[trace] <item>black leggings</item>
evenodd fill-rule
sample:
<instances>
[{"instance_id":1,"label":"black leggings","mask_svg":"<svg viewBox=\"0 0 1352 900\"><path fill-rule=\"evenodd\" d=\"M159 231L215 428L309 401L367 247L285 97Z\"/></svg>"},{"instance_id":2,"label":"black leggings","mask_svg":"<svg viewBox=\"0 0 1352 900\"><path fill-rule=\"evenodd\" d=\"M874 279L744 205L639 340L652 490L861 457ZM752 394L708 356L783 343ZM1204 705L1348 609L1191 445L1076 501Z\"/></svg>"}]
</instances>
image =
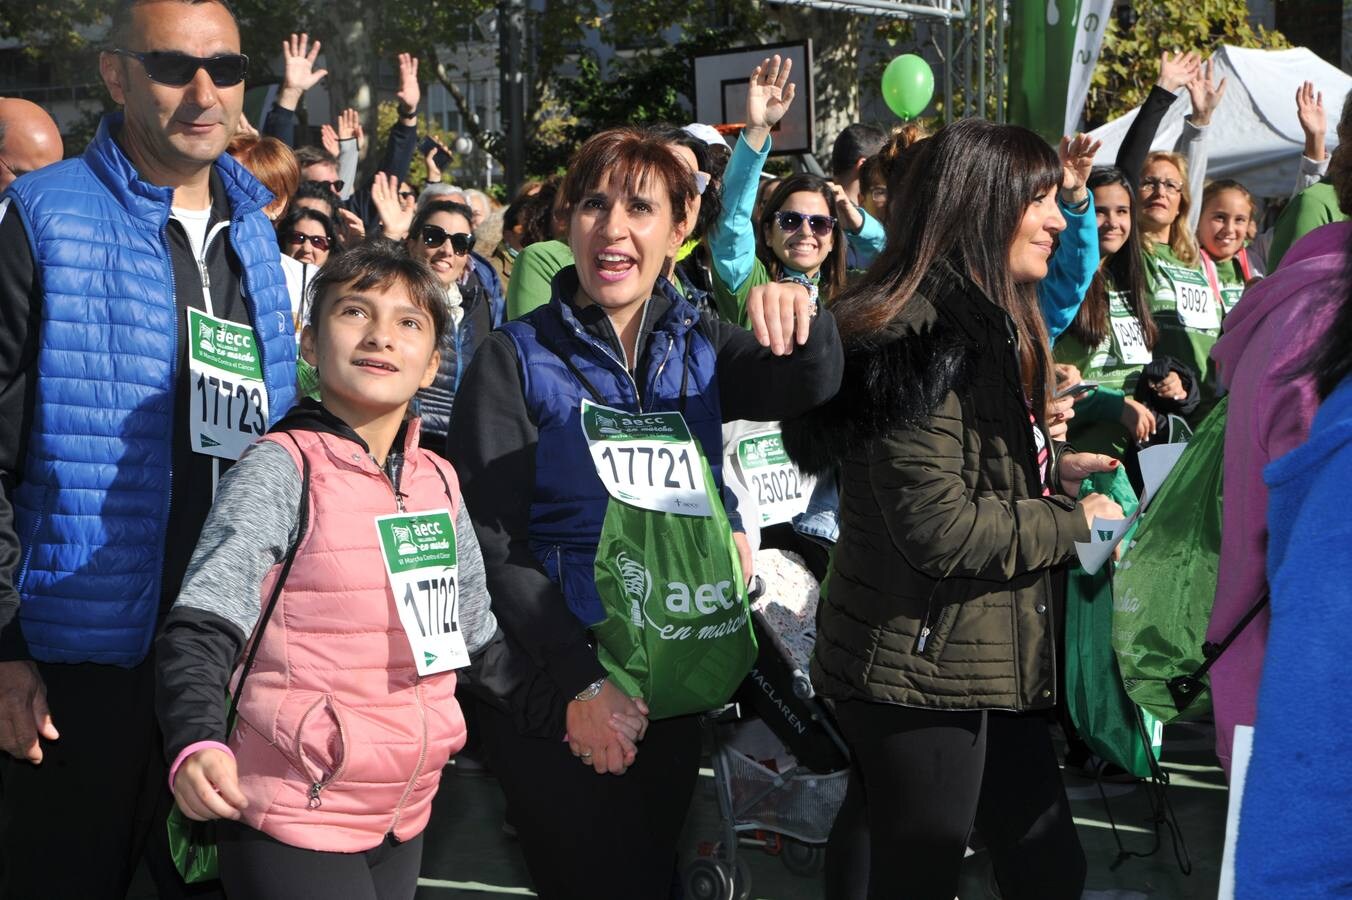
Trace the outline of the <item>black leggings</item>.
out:
<instances>
[{"instance_id":1,"label":"black leggings","mask_svg":"<svg viewBox=\"0 0 1352 900\"><path fill-rule=\"evenodd\" d=\"M1004 900L1078 900L1083 890L1086 867L1051 740L1045 715L979 711L937 711L861 701L838 702L837 718L853 754L865 792L871 846L868 897L874 900L904 896L909 900L951 900L957 893L960 866L973 826L986 842Z\"/></svg>"},{"instance_id":2,"label":"black leggings","mask_svg":"<svg viewBox=\"0 0 1352 900\"><path fill-rule=\"evenodd\" d=\"M389 834L380 845L366 852L347 853L307 850L288 845L250 827L234 822L221 822L218 840L221 879L229 900L412 900L416 892L422 854L423 833L405 842L396 842Z\"/></svg>"},{"instance_id":3,"label":"black leggings","mask_svg":"<svg viewBox=\"0 0 1352 900\"><path fill-rule=\"evenodd\" d=\"M698 776L701 736L698 717L688 716L650 722L645 739L639 743L635 764L622 775L600 775L574 757L565 741L520 736L510 719L487 704L480 704L481 722L490 762L504 790L525 859L540 899L548 900L666 900L671 889L677 846Z\"/></svg>"}]
</instances>

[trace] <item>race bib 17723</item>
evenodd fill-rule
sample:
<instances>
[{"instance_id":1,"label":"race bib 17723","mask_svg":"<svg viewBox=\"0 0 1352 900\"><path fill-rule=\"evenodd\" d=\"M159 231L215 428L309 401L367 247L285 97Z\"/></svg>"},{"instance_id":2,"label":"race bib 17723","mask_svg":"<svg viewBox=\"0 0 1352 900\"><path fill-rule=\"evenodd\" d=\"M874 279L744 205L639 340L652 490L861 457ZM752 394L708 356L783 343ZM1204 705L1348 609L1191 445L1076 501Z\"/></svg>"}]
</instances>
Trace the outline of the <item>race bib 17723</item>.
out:
<instances>
[{"instance_id":1,"label":"race bib 17723","mask_svg":"<svg viewBox=\"0 0 1352 900\"><path fill-rule=\"evenodd\" d=\"M190 430L190 446L194 452L232 460L238 459L251 443L266 431L268 419L268 398L261 371L261 362L254 334L250 327L226 321L190 308L187 312L188 332L188 357L191 391L187 426Z\"/></svg>"},{"instance_id":2,"label":"race bib 17723","mask_svg":"<svg viewBox=\"0 0 1352 900\"><path fill-rule=\"evenodd\" d=\"M704 517L712 515L711 501L706 491L702 474L700 450L681 414L675 411L635 414L593 403L584 399L581 404L581 423L597 473L612 498L644 509Z\"/></svg>"},{"instance_id":3,"label":"race bib 17723","mask_svg":"<svg viewBox=\"0 0 1352 900\"><path fill-rule=\"evenodd\" d=\"M455 533L450 510L443 509L417 513L401 513L377 517L375 522L386 571L400 622L408 638L419 675L429 675L467 666L470 662L466 644L458 622L458 570Z\"/></svg>"}]
</instances>

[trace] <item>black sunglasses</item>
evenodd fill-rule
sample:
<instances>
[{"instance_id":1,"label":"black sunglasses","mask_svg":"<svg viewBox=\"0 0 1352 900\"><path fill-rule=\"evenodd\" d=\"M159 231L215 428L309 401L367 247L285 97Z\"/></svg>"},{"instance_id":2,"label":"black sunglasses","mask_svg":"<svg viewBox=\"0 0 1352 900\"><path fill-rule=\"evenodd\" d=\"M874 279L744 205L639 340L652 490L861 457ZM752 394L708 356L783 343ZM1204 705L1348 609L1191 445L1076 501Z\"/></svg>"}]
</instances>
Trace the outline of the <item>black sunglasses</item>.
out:
<instances>
[{"instance_id":1,"label":"black sunglasses","mask_svg":"<svg viewBox=\"0 0 1352 900\"><path fill-rule=\"evenodd\" d=\"M311 179L312 183L327 187L336 194L341 194L346 182L340 179L336 180L315 180Z\"/></svg>"},{"instance_id":2,"label":"black sunglasses","mask_svg":"<svg viewBox=\"0 0 1352 900\"><path fill-rule=\"evenodd\" d=\"M793 211L780 211L774 212L774 217L780 229L788 235L799 231L805 219L812 233L819 237L823 237L831 233L836 224L836 218L831 216L818 214L808 215Z\"/></svg>"},{"instance_id":3,"label":"black sunglasses","mask_svg":"<svg viewBox=\"0 0 1352 900\"><path fill-rule=\"evenodd\" d=\"M248 69L248 57L243 54L226 54L210 57L197 57L176 51L161 51L139 52L119 48L111 51L116 54L138 60L151 80L168 86L181 87L188 85L195 77L198 69L205 69L216 87L232 87L239 84L245 79Z\"/></svg>"},{"instance_id":4,"label":"black sunglasses","mask_svg":"<svg viewBox=\"0 0 1352 900\"><path fill-rule=\"evenodd\" d=\"M430 249L440 247L449 239L454 253L462 256L468 254L475 245L475 235L468 233L450 233L438 226L426 223L422 227L420 236L424 246Z\"/></svg>"},{"instance_id":5,"label":"black sunglasses","mask_svg":"<svg viewBox=\"0 0 1352 900\"><path fill-rule=\"evenodd\" d=\"M321 252L327 252L330 247L330 241L326 236L318 235L308 235L297 232L292 232L287 235L286 239L288 244L294 247L299 247L304 245L307 241L311 243L315 249Z\"/></svg>"}]
</instances>

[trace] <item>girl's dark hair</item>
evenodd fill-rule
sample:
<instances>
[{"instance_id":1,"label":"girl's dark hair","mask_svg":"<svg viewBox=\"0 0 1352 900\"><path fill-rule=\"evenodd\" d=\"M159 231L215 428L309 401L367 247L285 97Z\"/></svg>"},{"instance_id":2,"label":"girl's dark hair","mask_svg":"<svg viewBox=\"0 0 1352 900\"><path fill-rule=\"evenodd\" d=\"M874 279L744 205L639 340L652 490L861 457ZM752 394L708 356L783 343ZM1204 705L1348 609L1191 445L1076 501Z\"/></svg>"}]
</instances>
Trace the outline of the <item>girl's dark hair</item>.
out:
<instances>
[{"instance_id":1,"label":"girl's dark hair","mask_svg":"<svg viewBox=\"0 0 1352 900\"><path fill-rule=\"evenodd\" d=\"M698 218L686 237L687 241L703 238L718 220L722 210L720 182L713 176L714 165L710 148L707 143L674 125L658 125L651 128L649 132L653 138L664 143L683 146L691 150L695 157L698 171L710 174L711 180L701 196L701 208Z\"/></svg>"},{"instance_id":2,"label":"girl's dark hair","mask_svg":"<svg viewBox=\"0 0 1352 900\"><path fill-rule=\"evenodd\" d=\"M1095 166L1087 182L1087 187L1092 192L1101 187L1116 185L1125 192L1129 200L1130 227L1126 241L1116 253L1103 261L1094 275L1076 316L1066 330L1089 349L1097 348L1109 332L1109 300L1108 275L1117 289L1125 292L1129 307L1141 324L1146 347L1153 349L1158 338L1159 331L1151 313L1137 223L1137 195L1126 173L1115 166Z\"/></svg>"},{"instance_id":3,"label":"girl's dark hair","mask_svg":"<svg viewBox=\"0 0 1352 900\"><path fill-rule=\"evenodd\" d=\"M322 306L339 289L346 285L356 291L389 290L393 285L405 288L414 305L426 312L432 320L434 346L440 346L449 324L449 310L443 298L443 288L431 269L421 261L409 256L401 244L382 238L368 242L329 259L310 283L307 316L309 326L318 334L322 320Z\"/></svg>"},{"instance_id":4,"label":"girl's dark hair","mask_svg":"<svg viewBox=\"0 0 1352 900\"><path fill-rule=\"evenodd\" d=\"M276 228L279 246L285 252L288 248L284 238L294 231L297 225L302 221L313 221L320 225L329 241L331 253L336 254L340 251L337 246L336 233L332 220L326 215L308 207L298 207L289 212L283 219L279 221Z\"/></svg>"},{"instance_id":5,"label":"girl's dark hair","mask_svg":"<svg viewBox=\"0 0 1352 900\"><path fill-rule=\"evenodd\" d=\"M434 214L443 213L458 215L464 218L470 226L470 234L473 230L473 212L472 208L461 202L449 200L433 200L422 205L417 211L410 225L409 232L409 238L417 235Z\"/></svg>"},{"instance_id":6,"label":"girl's dark hair","mask_svg":"<svg viewBox=\"0 0 1352 900\"><path fill-rule=\"evenodd\" d=\"M1302 374L1313 377L1317 393L1321 401L1327 398L1342 382L1352 375L1352 320L1352 274L1352 261L1344 273L1344 296L1327 329L1315 345Z\"/></svg>"},{"instance_id":7,"label":"girl's dark hair","mask_svg":"<svg viewBox=\"0 0 1352 900\"><path fill-rule=\"evenodd\" d=\"M861 170L861 182L866 185L877 184L886 185L898 181L905 166L912 155L910 151L916 144L930 136L928 131L920 125L912 122L892 129L887 141L875 154L867 159Z\"/></svg>"},{"instance_id":8,"label":"girl's dark hair","mask_svg":"<svg viewBox=\"0 0 1352 900\"><path fill-rule=\"evenodd\" d=\"M835 194L826 178L812 174L800 173L781 179L764 204L756 232L756 252L772 281L777 281L785 272L784 263L774 254L765 237L767 230L773 227L775 214L782 208L792 194L802 192L819 194L825 202L830 215L835 216ZM820 271L819 290L823 301L832 301L843 291L847 283L847 239L843 225L838 218L832 232L833 247L823 262Z\"/></svg>"},{"instance_id":9,"label":"girl's dark hair","mask_svg":"<svg viewBox=\"0 0 1352 900\"><path fill-rule=\"evenodd\" d=\"M973 118L955 121L917 145L917 152L898 182L889 184L889 238L886 247L863 276L835 303L834 312L843 340L860 339L881 331L901 312L932 269L948 264L980 286L987 296L1010 315L1018 332L1023 385L1040 419L1045 402L1050 353L1046 327L1039 308L1035 283L1016 284L1010 275L1008 252L1028 207L1037 198L1057 190L1063 174L1056 153L1035 133L1019 126L999 125Z\"/></svg>"}]
</instances>

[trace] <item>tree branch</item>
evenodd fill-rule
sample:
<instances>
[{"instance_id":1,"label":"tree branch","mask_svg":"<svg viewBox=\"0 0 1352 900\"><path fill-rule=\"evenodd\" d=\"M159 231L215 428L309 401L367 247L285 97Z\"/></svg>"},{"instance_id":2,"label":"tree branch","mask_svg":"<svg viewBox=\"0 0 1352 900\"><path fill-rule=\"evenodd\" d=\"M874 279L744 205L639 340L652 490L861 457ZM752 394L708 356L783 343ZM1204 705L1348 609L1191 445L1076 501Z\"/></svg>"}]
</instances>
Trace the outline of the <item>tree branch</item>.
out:
<instances>
[{"instance_id":1,"label":"tree branch","mask_svg":"<svg viewBox=\"0 0 1352 900\"><path fill-rule=\"evenodd\" d=\"M475 143L500 162L503 161L500 155L502 135L485 129L481 120L470 104L464 93L452 78L447 68L438 57L435 57L435 73L438 80L450 95L456 106L466 127Z\"/></svg>"}]
</instances>

